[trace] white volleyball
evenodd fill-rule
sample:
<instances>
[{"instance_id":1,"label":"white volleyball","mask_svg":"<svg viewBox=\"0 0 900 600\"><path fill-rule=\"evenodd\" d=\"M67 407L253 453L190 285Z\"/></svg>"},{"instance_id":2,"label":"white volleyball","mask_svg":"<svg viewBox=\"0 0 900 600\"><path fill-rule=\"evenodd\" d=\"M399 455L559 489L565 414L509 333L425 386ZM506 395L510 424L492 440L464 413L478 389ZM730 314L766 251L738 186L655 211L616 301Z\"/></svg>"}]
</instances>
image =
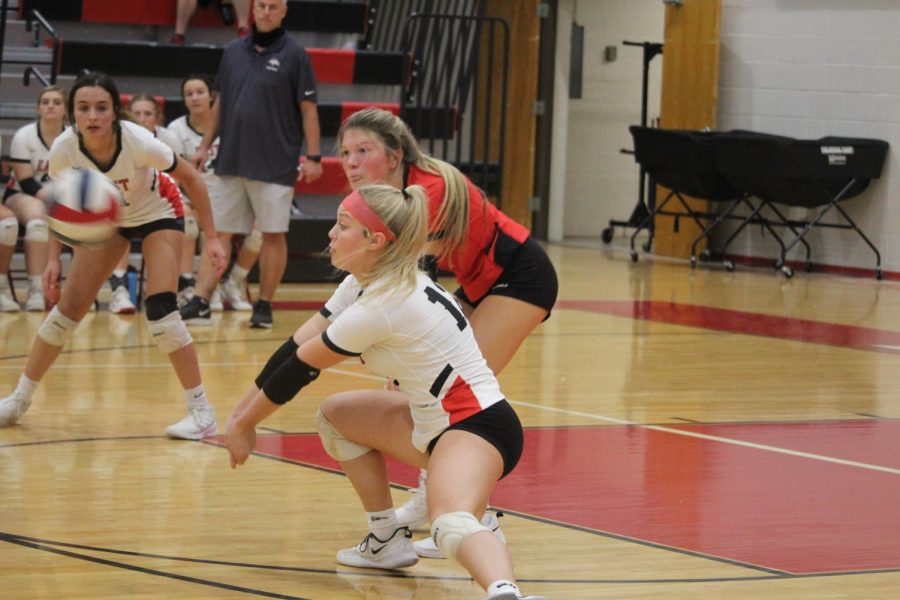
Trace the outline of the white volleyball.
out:
<instances>
[{"instance_id":1,"label":"white volleyball","mask_svg":"<svg viewBox=\"0 0 900 600\"><path fill-rule=\"evenodd\" d=\"M116 234L120 225L122 201L121 193L112 181L99 172L88 169L68 169L61 172L49 186L49 192L51 204L47 214L50 227L56 236L64 242L73 245L102 242Z\"/></svg>"}]
</instances>

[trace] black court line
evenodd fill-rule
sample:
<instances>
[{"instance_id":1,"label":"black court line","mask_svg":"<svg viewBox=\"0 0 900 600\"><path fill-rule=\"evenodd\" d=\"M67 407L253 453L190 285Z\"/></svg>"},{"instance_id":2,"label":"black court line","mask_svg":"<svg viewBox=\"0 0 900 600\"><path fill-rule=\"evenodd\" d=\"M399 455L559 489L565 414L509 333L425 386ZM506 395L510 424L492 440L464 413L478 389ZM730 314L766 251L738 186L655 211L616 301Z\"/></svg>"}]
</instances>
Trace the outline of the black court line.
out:
<instances>
[{"instance_id":1,"label":"black court line","mask_svg":"<svg viewBox=\"0 0 900 600\"><path fill-rule=\"evenodd\" d=\"M100 352L107 352L111 351L153 348L156 345L152 343L140 344L77 349L69 350L63 350L59 355L72 355L84 353L86 354ZM248 343L284 341L284 337L270 338L240 339L240 343ZM224 340L205 340L201 341L193 340L194 346L203 345L221 344ZM4 355L0 356L0 361L28 358L28 354L20 355Z\"/></svg>"},{"instance_id":2,"label":"black court line","mask_svg":"<svg viewBox=\"0 0 900 600\"><path fill-rule=\"evenodd\" d=\"M169 578L185 582L254 595L273 598L292 600L310 600L302 597L279 594L193 577L181 575L160 570L137 566L50 547L44 543L35 542L28 539L5 533L0 532L0 540L13 544L81 560L155 576Z\"/></svg>"},{"instance_id":3,"label":"black court line","mask_svg":"<svg viewBox=\"0 0 900 600\"><path fill-rule=\"evenodd\" d=\"M490 506L494 509L510 515L542 524L564 528L579 532L618 540L712 561L777 575L790 575L783 571L771 569L752 564L714 556L620 535L609 532L584 527L554 520L497 506ZM250 454L260 458L305 468L342 477L347 477L341 470L305 462L255 451ZM75 442L132 439L136 440L145 439L166 439L155 437L132 437L130 438L89 438L60 441L30 442L0 446L0 448L8 447L34 445L46 445L56 443L70 443ZM223 444L210 438L199 440L199 443L216 448L224 448ZM407 486L389 482L390 488L407 491L413 489ZM314 435L313 433L303 432L292 435Z\"/></svg>"},{"instance_id":4,"label":"black court line","mask_svg":"<svg viewBox=\"0 0 900 600\"><path fill-rule=\"evenodd\" d=\"M63 542L0 532L0 541L55 553L70 557L162 576L275 598L298 598L293 596L282 595L169 573L67 551L54 547L59 547L142 558L242 568L313 574L437 581L473 581L469 576L416 575L401 571L387 571L367 572L283 566L253 563L194 558L138 552ZM645 579L575 579L517 578L518 582L546 584L613 584L700 583L783 580L869 574L884 574L900 572L900 568L880 570L863 570L838 573L790 574L786 573L765 575L726 577Z\"/></svg>"},{"instance_id":5,"label":"black court line","mask_svg":"<svg viewBox=\"0 0 900 600\"><path fill-rule=\"evenodd\" d=\"M757 565L661 544L559 521L513 510L504 507L491 505L489 508L527 520L551 526L559 527L575 531L631 543L643 546L721 563L780 576L792 575L790 573ZM250 454L266 459L302 467L325 473L346 477L341 470L255 451ZM389 482L390 488L402 490L413 490L409 487ZM210 445L224 447L221 443L206 439L201 442ZM306 433L297 435L313 435ZM517 578L522 581L529 580ZM545 580L533 580L541 582Z\"/></svg>"}]
</instances>

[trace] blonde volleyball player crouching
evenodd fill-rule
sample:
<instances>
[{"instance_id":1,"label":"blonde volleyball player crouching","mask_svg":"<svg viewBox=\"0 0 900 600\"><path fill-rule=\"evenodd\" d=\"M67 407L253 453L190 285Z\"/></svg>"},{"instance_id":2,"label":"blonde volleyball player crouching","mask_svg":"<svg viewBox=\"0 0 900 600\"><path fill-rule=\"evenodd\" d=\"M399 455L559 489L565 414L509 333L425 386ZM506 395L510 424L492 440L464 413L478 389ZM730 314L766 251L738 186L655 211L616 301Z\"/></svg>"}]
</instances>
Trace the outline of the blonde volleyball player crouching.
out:
<instances>
[{"instance_id":1,"label":"blonde volleyball player crouching","mask_svg":"<svg viewBox=\"0 0 900 600\"><path fill-rule=\"evenodd\" d=\"M325 451L338 460L361 500L370 530L360 545L337 552L337 562L350 566L391 569L411 566L418 561L409 529L398 521L392 502L383 454L389 454L414 467L429 469L428 509L434 538L444 555L461 563L492 600L521 598L507 547L479 521L496 482L510 472L519 460L523 444L523 429L477 346L472 329L453 297L418 270L418 261L428 237L428 202L423 188L414 185L405 191L386 185L362 186L343 200L329 238L332 265L349 273L320 313L313 316L276 351L234 409L225 438L233 468L244 463L255 446L255 427L325 369L350 357L360 357L370 370L393 381L395 389L348 391L329 397L315 415Z\"/></svg>"},{"instance_id":2,"label":"blonde volleyball player crouching","mask_svg":"<svg viewBox=\"0 0 900 600\"><path fill-rule=\"evenodd\" d=\"M122 118L119 92L111 78L101 73L91 73L77 78L68 101L68 111L74 126L59 136L50 150L50 178L67 168L93 169L101 172L118 185L124 199L121 233L95 247L75 247L67 281L58 302L42 324L14 393L0 401L0 427L14 424L30 406L34 389L59 355L66 340L90 308L98 291L129 244L132 236L143 237L142 249L147 265L147 297L145 303L151 336L161 352L167 354L185 391L189 415L165 430L171 438L198 439L216 432L215 412L208 402L201 380L196 350L177 309L175 292L178 274L178 260L184 235L181 208L159 194L158 171L169 172L190 193L201 229L206 235L206 253L221 272L225 265L224 252L218 241L212 219L207 191L200 175L191 165L142 127ZM52 296L58 293L59 257L50 256L44 275L45 294Z\"/></svg>"}]
</instances>

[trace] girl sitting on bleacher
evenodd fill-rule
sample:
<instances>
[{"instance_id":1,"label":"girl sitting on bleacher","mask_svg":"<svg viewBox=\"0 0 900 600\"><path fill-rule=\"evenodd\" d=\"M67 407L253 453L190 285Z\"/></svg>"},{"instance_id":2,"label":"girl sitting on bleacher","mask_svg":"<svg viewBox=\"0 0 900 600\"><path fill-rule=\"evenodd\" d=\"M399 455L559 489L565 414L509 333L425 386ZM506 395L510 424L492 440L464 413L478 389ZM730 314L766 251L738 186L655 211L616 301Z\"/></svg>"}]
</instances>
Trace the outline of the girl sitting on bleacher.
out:
<instances>
[{"instance_id":1,"label":"girl sitting on bleacher","mask_svg":"<svg viewBox=\"0 0 900 600\"><path fill-rule=\"evenodd\" d=\"M50 149L54 141L64 128L66 111L66 93L58 87L50 86L43 89L37 97L37 120L20 128L14 135L10 148L10 159L12 174L3 197L3 204L25 228L24 243L28 288L25 304L25 310L40 312L45 311L45 301L42 289L42 276L47 259L49 234L44 203L36 197L43 184L49 180L48 172ZM15 246L16 238L4 241L4 235L9 237L12 224L8 221L9 217L0 215L0 245ZM4 283L0 283L0 309L6 312L19 310L10 297L7 303L2 297L7 278L3 276ZM0 263L8 269L9 261L3 263L4 251L0 250ZM18 236L18 223L13 230Z\"/></svg>"}]
</instances>

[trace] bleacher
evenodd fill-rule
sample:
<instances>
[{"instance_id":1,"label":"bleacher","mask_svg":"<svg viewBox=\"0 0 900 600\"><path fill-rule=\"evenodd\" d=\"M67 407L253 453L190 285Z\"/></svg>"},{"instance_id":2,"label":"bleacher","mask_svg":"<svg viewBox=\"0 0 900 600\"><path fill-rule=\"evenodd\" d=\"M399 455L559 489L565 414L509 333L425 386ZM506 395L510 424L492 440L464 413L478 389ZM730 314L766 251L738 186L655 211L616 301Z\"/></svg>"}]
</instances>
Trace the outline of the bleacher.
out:
<instances>
[{"instance_id":1,"label":"bleacher","mask_svg":"<svg viewBox=\"0 0 900 600\"><path fill-rule=\"evenodd\" d=\"M414 55L414 45L401 41L408 26L405 16L426 4L430 11L452 13L466 19L483 12L483 1L359 0L288 0L288 15L284 24L290 35L306 47L313 63L319 85L319 112L324 176L312 184L298 184L288 242L290 256L285 281L317 281L332 276L330 265L320 253L328 245L327 232L333 222L338 201L349 188L335 154L334 141L338 126L348 115L367 106L379 106L402 116L431 153L451 160L491 194L500 195L499 162L486 142L476 152L474 120L464 129L466 109L473 111L474 102L455 90L446 100L422 102L426 95L414 85L428 67L428 62ZM166 123L184 113L179 82L190 73L215 73L224 47L235 35L235 29L224 26L214 8L198 8L188 28L186 45L171 44L176 0L130 0L126 2L106 2L99 0L1 0L7 6L0 99L0 132L4 157L14 132L34 116L34 99L40 86L24 86L23 77L53 79L66 89L83 70L100 70L114 76L123 94L147 92L162 99ZM452 55L436 58L442 69L471 72L478 66L472 61L474 38L466 32L465 45L454 46ZM383 49L373 49L373 38L380 38ZM428 84L438 89L432 77Z\"/></svg>"}]
</instances>

